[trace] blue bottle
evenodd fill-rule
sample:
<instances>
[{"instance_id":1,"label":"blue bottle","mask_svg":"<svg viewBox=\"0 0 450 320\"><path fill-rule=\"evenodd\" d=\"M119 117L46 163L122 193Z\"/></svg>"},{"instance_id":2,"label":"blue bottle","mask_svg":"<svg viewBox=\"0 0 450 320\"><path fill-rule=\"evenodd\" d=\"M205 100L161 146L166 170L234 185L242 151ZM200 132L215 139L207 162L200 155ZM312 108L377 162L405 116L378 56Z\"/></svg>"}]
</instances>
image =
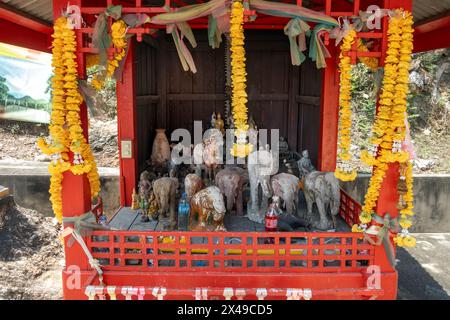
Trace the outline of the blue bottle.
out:
<instances>
[{"instance_id":1,"label":"blue bottle","mask_svg":"<svg viewBox=\"0 0 450 320\"><path fill-rule=\"evenodd\" d=\"M184 191L179 202L178 211L178 230L183 231L187 231L188 227L189 213L190 209L189 204L187 200L187 196L185 192Z\"/></svg>"}]
</instances>

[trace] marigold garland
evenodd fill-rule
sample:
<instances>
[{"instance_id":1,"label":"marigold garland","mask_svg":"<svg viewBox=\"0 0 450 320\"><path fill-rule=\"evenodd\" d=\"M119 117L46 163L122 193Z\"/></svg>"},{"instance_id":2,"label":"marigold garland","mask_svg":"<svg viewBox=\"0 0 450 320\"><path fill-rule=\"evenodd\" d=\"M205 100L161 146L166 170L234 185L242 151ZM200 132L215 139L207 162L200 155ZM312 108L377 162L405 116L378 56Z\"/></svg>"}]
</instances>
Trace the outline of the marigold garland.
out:
<instances>
[{"instance_id":1,"label":"marigold garland","mask_svg":"<svg viewBox=\"0 0 450 320\"><path fill-rule=\"evenodd\" d=\"M112 78L115 72L116 68L118 68L119 64L126 55L127 40L126 39L127 27L126 23L122 20L117 20L112 24L111 29L111 38L114 50L113 57L108 59L107 63L106 72L106 78ZM105 83L105 78L97 75L93 77L91 82L92 86L97 90L101 90Z\"/></svg>"},{"instance_id":2,"label":"marigold garland","mask_svg":"<svg viewBox=\"0 0 450 320\"><path fill-rule=\"evenodd\" d=\"M411 13L396 9L394 16L390 19L388 29L388 44L385 63L383 83L379 101L379 107L373 127L371 141L372 145L370 149L361 153L361 160L373 166L373 170L361 215L359 216L361 224L353 226L352 231L364 231L372 219L373 212L379 197L379 192L389 164L396 162L400 163L401 173L401 180L405 181L407 190L405 195L400 197L402 201L406 201L406 205L401 207L399 221L402 231L393 240L400 246L415 246L415 239L407 232L412 223L408 216L413 216L413 190L412 165L409 160L410 156L408 152L402 150L402 145L405 139L406 131L406 108L409 78L409 67L411 59L413 32L413 21Z\"/></svg>"},{"instance_id":3,"label":"marigold garland","mask_svg":"<svg viewBox=\"0 0 450 320\"><path fill-rule=\"evenodd\" d=\"M378 69L379 63L378 59L374 57L358 57L358 60L365 65L370 69L373 71L375 71ZM363 42L360 38L358 38L357 43L357 50L360 52L368 52L370 51Z\"/></svg>"},{"instance_id":4,"label":"marigold garland","mask_svg":"<svg viewBox=\"0 0 450 320\"><path fill-rule=\"evenodd\" d=\"M338 144L337 166L334 174L337 178L343 181L351 181L355 179L357 174L356 170L352 168L349 162L352 158L352 155L350 150L351 142L352 111L351 106L351 72L352 70L351 59L347 54L351 49L356 37L356 30L350 29L344 37L340 49L341 49L339 67L340 74L339 111L339 121Z\"/></svg>"},{"instance_id":5,"label":"marigold garland","mask_svg":"<svg viewBox=\"0 0 450 320\"><path fill-rule=\"evenodd\" d=\"M69 28L65 17L60 17L55 22L54 27L52 53L52 63L54 75L52 79L52 110L49 128L51 141L47 142L42 138L36 141L42 152L51 156L52 160L48 167L51 175L49 192L53 210L58 221L62 222L62 202L61 195L63 172L70 170L75 174L87 173L90 184L92 197L97 196L100 188L99 179L95 162L91 150L84 137L79 114L82 98L78 90L78 78L76 58L76 37L74 31ZM73 152L73 161L70 163L68 152Z\"/></svg>"},{"instance_id":6,"label":"marigold garland","mask_svg":"<svg viewBox=\"0 0 450 320\"><path fill-rule=\"evenodd\" d=\"M233 156L238 157L246 157L253 149L252 145L246 142L247 134L249 127L247 122L248 118L246 84L246 74L244 39L245 39L243 26L244 20L244 9L243 4L239 1L233 1L230 19L230 29L231 45L230 49L231 53L231 62L232 98L232 112L236 129L235 134L237 138L237 143L234 143L233 147L230 151Z\"/></svg>"}]
</instances>

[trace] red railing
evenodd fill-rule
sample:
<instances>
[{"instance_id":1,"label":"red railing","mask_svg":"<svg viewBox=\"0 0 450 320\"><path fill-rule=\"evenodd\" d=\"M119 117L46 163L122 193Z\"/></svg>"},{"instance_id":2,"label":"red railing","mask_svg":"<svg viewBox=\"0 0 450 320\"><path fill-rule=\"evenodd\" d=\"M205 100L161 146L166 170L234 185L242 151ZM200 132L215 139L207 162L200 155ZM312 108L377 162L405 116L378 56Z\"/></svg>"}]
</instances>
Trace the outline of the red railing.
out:
<instances>
[{"instance_id":1,"label":"red railing","mask_svg":"<svg viewBox=\"0 0 450 320\"><path fill-rule=\"evenodd\" d=\"M376 247L366 243L361 234L348 233L304 232L282 233L234 232L151 232L129 231L96 231L89 238L87 244L94 257L101 263L103 271L191 271L206 271L273 272L327 272L346 271L351 272L364 270L369 265L374 263Z\"/></svg>"},{"instance_id":2,"label":"red railing","mask_svg":"<svg viewBox=\"0 0 450 320\"><path fill-rule=\"evenodd\" d=\"M341 188L340 206L339 213L340 215L350 227L354 224L359 224L359 220L358 216L360 215L362 208L361 204L355 200L347 193L343 190Z\"/></svg>"}]
</instances>

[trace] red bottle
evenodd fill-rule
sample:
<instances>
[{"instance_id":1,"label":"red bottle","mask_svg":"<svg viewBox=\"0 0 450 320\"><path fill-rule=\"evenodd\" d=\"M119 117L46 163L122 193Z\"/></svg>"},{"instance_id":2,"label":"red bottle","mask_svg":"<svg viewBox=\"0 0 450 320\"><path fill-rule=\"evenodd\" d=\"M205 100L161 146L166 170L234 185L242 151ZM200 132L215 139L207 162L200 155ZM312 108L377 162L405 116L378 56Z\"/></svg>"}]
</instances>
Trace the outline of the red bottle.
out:
<instances>
[{"instance_id":1,"label":"red bottle","mask_svg":"<svg viewBox=\"0 0 450 320\"><path fill-rule=\"evenodd\" d=\"M265 230L268 232L276 232L277 230L278 214L274 206L274 204L270 204L270 205L265 216Z\"/></svg>"}]
</instances>

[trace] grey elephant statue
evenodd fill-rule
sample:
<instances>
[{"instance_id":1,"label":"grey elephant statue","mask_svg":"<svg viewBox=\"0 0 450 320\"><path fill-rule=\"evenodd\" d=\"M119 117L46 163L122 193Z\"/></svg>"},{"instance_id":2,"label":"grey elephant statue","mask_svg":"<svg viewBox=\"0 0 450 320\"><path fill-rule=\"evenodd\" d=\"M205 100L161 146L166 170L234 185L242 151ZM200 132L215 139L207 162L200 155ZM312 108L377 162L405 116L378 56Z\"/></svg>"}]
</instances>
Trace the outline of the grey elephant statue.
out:
<instances>
[{"instance_id":1,"label":"grey elephant statue","mask_svg":"<svg viewBox=\"0 0 450 320\"><path fill-rule=\"evenodd\" d=\"M274 196L281 198L284 202L286 209L286 213L291 214L296 214L298 206L298 198L299 182L300 182L299 178L291 174L281 173L276 175L271 178L271 184L273 191Z\"/></svg>"},{"instance_id":2,"label":"grey elephant statue","mask_svg":"<svg viewBox=\"0 0 450 320\"><path fill-rule=\"evenodd\" d=\"M226 208L228 212L232 211L234 204L236 207L236 214L242 216L243 214L243 197L242 195L244 186L248 181L248 176L246 170L236 166L231 167L227 167L223 169L216 174L215 181L216 186L220 189L226 200Z\"/></svg>"},{"instance_id":3,"label":"grey elephant statue","mask_svg":"<svg viewBox=\"0 0 450 320\"><path fill-rule=\"evenodd\" d=\"M303 183L303 189L307 205L307 214L311 220L313 204L316 203L320 217L320 221L316 227L322 230L326 230L330 228L330 222L327 218L328 207L331 213L333 229L336 229L336 218L339 212L340 202L340 188L339 183L333 172L326 172L314 171L305 175Z\"/></svg>"},{"instance_id":4,"label":"grey elephant statue","mask_svg":"<svg viewBox=\"0 0 450 320\"><path fill-rule=\"evenodd\" d=\"M153 191L157 202L159 207L159 216L163 216L166 217L169 213L169 229L173 230L177 224L176 209L176 194L179 184L177 178L169 177L163 177L158 179L153 182Z\"/></svg>"},{"instance_id":5,"label":"grey elephant statue","mask_svg":"<svg viewBox=\"0 0 450 320\"><path fill-rule=\"evenodd\" d=\"M278 169L278 158L267 148L265 149L261 148L257 151L252 152L248 157L248 171L250 186L251 199L247 207L247 216L249 220L259 223L263 223L266 209L267 209L269 198L273 196L273 192L270 181L271 176L277 173ZM259 188L261 186L262 196L261 198Z\"/></svg>"}]
</instances>

